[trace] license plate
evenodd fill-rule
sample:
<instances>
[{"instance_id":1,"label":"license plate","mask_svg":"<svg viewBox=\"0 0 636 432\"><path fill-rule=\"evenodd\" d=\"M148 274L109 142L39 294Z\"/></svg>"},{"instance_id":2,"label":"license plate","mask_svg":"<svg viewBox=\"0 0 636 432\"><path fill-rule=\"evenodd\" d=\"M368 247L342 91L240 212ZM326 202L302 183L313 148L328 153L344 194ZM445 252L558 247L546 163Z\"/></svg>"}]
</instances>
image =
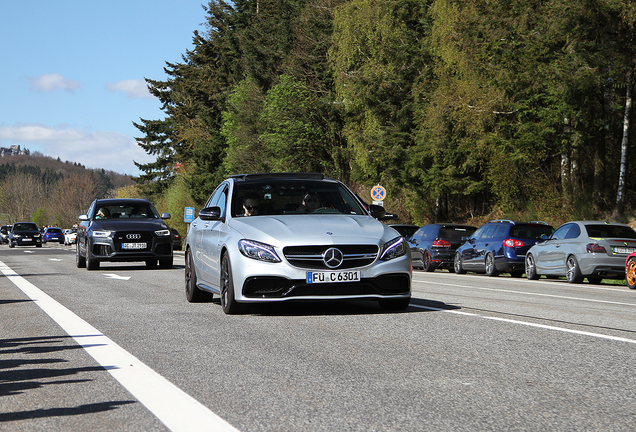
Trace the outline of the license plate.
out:
<instances>
[{"instance_id":1,"label":"license plate","mask_svg":"<svg viewBox=\"0 0 636 432\"><path fill-rule=\"evenodd\" d=\"M311 284L322 283L331 283L352 282L356 282L360 281L360 271L322 271L318 272L307 272L307 283Z\"/></svg>"},{"instance_id":2,"label":"license plate","mask_svg":"<svg viewBox=\"0 0 636 432\"><path fill-rule=\"evenodd\" d=\"M122 243L122 249L144 249L148 246L147 245L146 243Z\"/></svg>"},{"instance_id":3,"label":"license plate","mask_svg":"<svg viewBox=\"0 0 636 432\"><path fill-rule=\"evenodd\" d=\"M32 241L32 239L30 238L23 238L22 241L26 241L24 242L28 241Z\"/></svg>"},{"instance_id":4,"label":"license plate","mask_svg":"<svg viewBox=\"0 0 636 432\"><path fill-rule=\"evenodd\" d=\"M630 247L614 247L612 248L614 253L623 254L630 254L636 251L636 248Z\"/></svg>"}]
</instances>

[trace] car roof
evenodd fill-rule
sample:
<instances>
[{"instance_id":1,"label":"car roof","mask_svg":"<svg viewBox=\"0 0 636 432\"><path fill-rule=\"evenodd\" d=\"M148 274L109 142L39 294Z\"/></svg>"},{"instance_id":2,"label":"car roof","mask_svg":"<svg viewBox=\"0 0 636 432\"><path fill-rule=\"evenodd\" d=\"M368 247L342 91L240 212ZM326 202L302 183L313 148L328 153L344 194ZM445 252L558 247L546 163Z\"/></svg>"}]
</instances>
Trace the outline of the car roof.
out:
<instances>
[{"instance_id":1,"label":"car roof","mask_svg":"<svg viewBox=\"0 0 636 432\"><path fill-rule=\"evenodd\" d=\"M147 199L131 198L110 198L108 199L99 199L95 200L96 203L104 205L115 205L128 202L135 203L142 203L146 204L151 202Z\"/></svg>"}]
</instances>

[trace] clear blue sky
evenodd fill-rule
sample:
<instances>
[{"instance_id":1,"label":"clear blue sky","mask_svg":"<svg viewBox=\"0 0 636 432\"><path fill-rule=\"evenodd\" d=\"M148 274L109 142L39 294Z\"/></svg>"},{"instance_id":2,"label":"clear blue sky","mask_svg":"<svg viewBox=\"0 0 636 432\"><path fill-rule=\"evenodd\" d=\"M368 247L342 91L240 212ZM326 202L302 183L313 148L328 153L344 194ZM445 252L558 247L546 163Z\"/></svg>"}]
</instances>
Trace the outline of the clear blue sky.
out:
<instances>
[{"instance_id":1,"label":"clear blue sky","mask_svg":"<svg viewBox=\"0 0 636 432\"><path fill-rule=\"evenodd\" d=\"M132 160L145 163L155 160L137 145L134 138L142 134L132 125L141 118L154 120L164 118L159 101L148 93L144 79L165 80L164 62L180 62L182 55L192 48L193 31L204 31L205 13L201 5L208 2L201 0L57 0L15 1L3 0L0 4L0 148L15 145L64 161L78 162L89 168L102 168L124 174L140 174Z\"/></svg>"}]
</instances>

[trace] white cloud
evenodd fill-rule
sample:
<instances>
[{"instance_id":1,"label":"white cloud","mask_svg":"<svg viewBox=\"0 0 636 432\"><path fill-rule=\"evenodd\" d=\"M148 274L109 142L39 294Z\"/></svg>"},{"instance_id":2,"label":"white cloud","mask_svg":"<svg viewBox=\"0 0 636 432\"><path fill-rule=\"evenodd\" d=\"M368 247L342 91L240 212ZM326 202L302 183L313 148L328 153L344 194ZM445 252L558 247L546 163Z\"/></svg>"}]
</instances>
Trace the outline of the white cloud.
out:
<instances>
[{"instance_id":1,"label":"white cloud","mask_svg":"<svg viewBox=\"0 0 636 432\"><path fill-rule=\"evenodd\" d=\"M139 146L133 138L116 132L106 131L91 131L65 126L53 127L40 124L17 124L10 126L0 126L0 147L8 147L12 145L18 145L33 151L33 145L43 148L42 153L47 156L67 161L80 163L88 168L103 169L123 174L139 175L141 173L134 164L133 160L139 163L146 163L154 161L154 157L149 155Z\"/></svg>"},{"instance_id":2,"label":"white cloud","mask_svg":"<svg viewBox=\"0 0 636 432\"><path fill-rule=\"evenodd\" d=\"M58 89L62 89L71 92L73 92L81 87L78 82L64 77L56 73L52 73L29 78L30 84L30 89L33 90L43 92L50 92Z\"/></svg>"},{"instance_id":3,"label":"white cloud","mask_svg":"<svg viewBox=\"0 0 636 432\"><path fill-rule=\"evenodd\" d=\"M125 94L131 99L153 99L154 97L148 90L146 81L143 79L128 79L130 80L125 80L114 83L109 83L106 85L106 89L113 92L120 92Z\"/></svg>"}]
</instances>

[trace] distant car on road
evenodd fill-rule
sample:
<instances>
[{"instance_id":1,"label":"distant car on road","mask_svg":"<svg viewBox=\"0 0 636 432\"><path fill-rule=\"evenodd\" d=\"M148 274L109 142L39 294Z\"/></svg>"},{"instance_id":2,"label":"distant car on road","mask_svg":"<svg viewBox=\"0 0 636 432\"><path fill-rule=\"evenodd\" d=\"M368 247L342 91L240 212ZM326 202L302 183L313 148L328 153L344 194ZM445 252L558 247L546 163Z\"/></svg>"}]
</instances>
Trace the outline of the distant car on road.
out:
<instances>
[{"instance_id":1,"label":"distant car on road","mask_svg":"<svg viewBox=\"0 0 636 432\"><path fill-rule=\"evenodd\" d=\"M71 245L76 243L76 236L77 234L76 229L67 229L63 231L64 233L64 244L67 245Z\"/></svg>"},{"instance_id":2,"label":"distant car on road","mask_svg":"<svg viewBox=\"0 0 636 432\"><path fill-rule=\"evenodd\" d=\"M78 228L76 246L76 267L92 270L98 269L101 262L123 262L144 261L148 268L156 267L158 262L161 268L172 268L173 262L173 240L170 230L163 220L171 218L169 213L159 214L151 202L143 199L102 199L93 201L87 213L79 216L80 222Z\"/></svg>"},{"instance_id":3,"label":"distant car on road","mask_svg":"<svg viewBox=\"0 0 636 432\"><path fill-rule=\"evenodd\" d=\"M549 277L556 277L565 276L569 283L581 283L585 277L591 283L599 283L604 279L623 279L626 275L626 263L631 253L636 252L636 232L628 225L604 221L572 221L562 225L546 240L531 247L528 251L526 257L526 275L528 279L537 279L542 275Z\"/></svg>"},{"instance_id":4,"label":"distant car on road","mask_svg":"<svg viewBox=\"0 0 636 432\"><path fill-rule=\"evenodd\" d=\"M63 231L59 228L55 227L49 227L44 230L42 236L42 240L44 243L51 242L56 242L60 243L60 244L64 242L64 235Z\"/></svg>"},{"instance_id":5,"label":"distant car on road","mask_svg":"<svg viewBox=\"0 0 636 432\"><path fill-rule=\"evenodd\" d=\"M17 222L12 225L12 228L9 234L9 247L13 248L16 246L31 246L42 247L42 236L36 224L32 222Z\"/></svg>"},{"instance_id":6,"label":"distant car on road","mask_svg":"<svg viewBox=\"0 0 636 432\"><path fill-rule=\"evenodd\" d=\"M474 226L468 225L436 223L422 226L419 230L412 235L409 241L413 266L421 268L425 271L430 272L438 268L443 269L447 269L452 272L454 271L454 257L456 249L464 243L463 238L471 236L477 228Z\"/></svg>"}]
</instances>

